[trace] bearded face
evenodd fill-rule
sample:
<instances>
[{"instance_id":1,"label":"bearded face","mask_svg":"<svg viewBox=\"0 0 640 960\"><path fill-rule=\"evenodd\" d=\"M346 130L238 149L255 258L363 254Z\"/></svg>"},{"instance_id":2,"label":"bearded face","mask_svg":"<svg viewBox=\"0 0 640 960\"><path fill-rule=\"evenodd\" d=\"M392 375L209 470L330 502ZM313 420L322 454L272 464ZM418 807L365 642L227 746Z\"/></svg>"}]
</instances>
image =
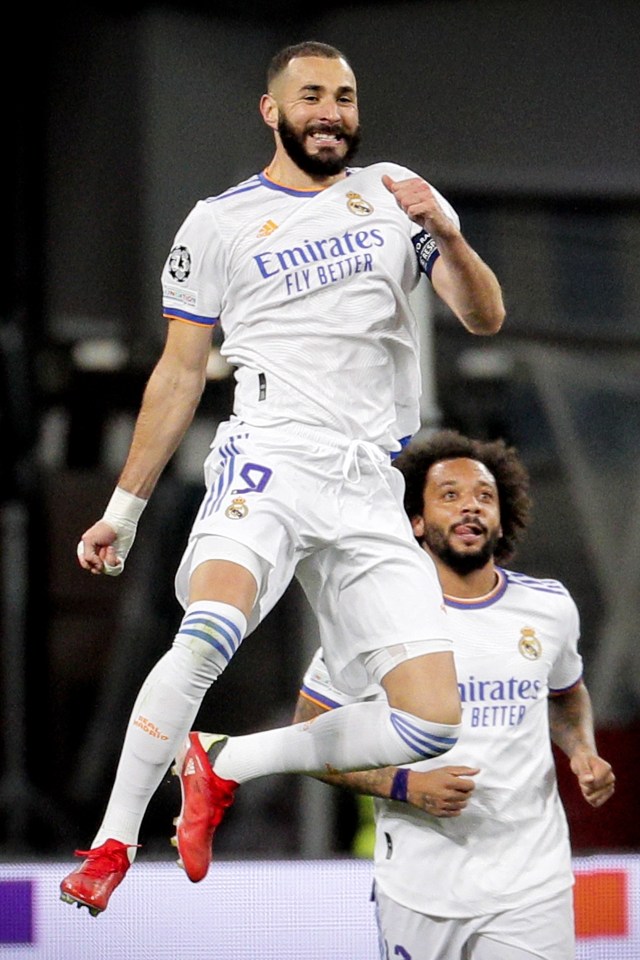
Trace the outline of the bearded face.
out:
<instances>
[{"instance_id":1,"label":"bearded face","mask_svg":"<svg viewBox=\"0 0 640 960\"><path fill-rule=\"evenodd\" d=\"M423 493L423 512L412 521L415 534L432 555L458 574L464 575L483 568L492 561L497 546L502 536L499 499L496 481L483 463L466 457L460 457L437 462L430 467Z\"/></svg>"},{"instance_id":2,"label":"bearded face","mask_svg":"<svg viewBox=\"0 0 640 960\"><path fill-rule=\"evenodd\" d=\"M499 530L488 531L483 529L484 538L474 547L458 546L455 541L455 535L453 530L444 529L434 524L425 525L422 541L434 556L438 557L443 563L460 575L465 575L482 568L491 561L501 535Z\"/></svg>"},{"instance_id":3,"label":"bearded face","mask_svg":"<svg viewBox=\"0 0 640 960\"><path fill-rule=\"evenodd\" d=\"M293 162L304 172L317 177L332 176L342 172L356 154L360 141L360 126L348 132L342 123L332 123L310 120L301 129L297 129L281 109L277 128L283 147Z\"/></svg>"}]
</instances>

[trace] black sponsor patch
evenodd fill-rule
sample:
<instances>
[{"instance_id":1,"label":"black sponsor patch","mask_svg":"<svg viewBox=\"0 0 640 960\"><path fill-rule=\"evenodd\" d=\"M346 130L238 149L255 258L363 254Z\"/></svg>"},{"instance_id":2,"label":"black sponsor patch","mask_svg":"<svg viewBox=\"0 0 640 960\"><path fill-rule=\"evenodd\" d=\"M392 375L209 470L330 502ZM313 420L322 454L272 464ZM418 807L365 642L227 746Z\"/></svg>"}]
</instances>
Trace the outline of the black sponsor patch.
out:
<instances>
[{"instance_id":1,"label":"black sponsor patch","mask_svg":"<svg viewBox=\"0 0 640 960\"><path fill-rule=\"evenodd\" d=\"M412 238L412 240L416 253L420 270L430 276L431 269L436 258L439 254L437 247L436 242L427 231L421 231Z\"/></svg>"}]
</instances>

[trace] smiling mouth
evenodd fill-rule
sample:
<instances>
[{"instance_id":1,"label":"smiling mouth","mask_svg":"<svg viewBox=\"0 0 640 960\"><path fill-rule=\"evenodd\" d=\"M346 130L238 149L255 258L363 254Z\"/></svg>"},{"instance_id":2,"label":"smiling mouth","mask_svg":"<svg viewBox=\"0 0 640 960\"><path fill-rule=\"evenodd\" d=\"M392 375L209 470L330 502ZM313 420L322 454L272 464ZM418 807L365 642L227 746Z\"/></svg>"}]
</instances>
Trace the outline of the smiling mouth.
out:
<instances>
[{"instance_id":1,"label":"smiling mouth","mask_svg":"<svg viewBox=\"0 0 640 960\"><path fill-rule=\"evenodd\" d=\"M315 131L311 131L307 134L313 142L319 146L335 146L341 144L344 138L340 132L332 131L317 130Z\"/></svg>"}]
</instances>

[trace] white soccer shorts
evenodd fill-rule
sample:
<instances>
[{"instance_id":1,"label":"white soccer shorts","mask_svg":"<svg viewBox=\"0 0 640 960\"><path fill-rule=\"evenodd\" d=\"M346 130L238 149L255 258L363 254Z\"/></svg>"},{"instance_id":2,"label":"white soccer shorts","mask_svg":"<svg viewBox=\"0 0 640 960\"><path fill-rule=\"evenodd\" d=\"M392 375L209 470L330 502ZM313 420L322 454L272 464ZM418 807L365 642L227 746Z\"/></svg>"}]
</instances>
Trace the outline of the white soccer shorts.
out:
<instances>
[{"instance_id":1,"label":"white soccer shorts","mask_svg":"<svg viewBox=\"0 0 640 960\"><path fill-rule=\"evenodd\" d=\"M186 607L190 572L203 560L230 557L221 547L220 537L242 544L260 557L267 574L263 577L249 631L259 623L283 594L295 573L318 619L327 666L334 682L348 693L358 693L370 682L362 659L380 648L429 640L429 652L451 650L446 611L434 563L417 544L402 505L404 482L401 473L391 466L389 456L372 444L349 440L329 430L292 423L281 426L255 427L233 420L220 426L205 466L206 492L192 528L189 542L175 578L178 600Z\"/></svg>"},{"instance_id":2,"label":"white soccer shorts","mask_svg":"<svg viewBox=\"0 0 640 960\"><path fill-rule=\"evenodd\" d=\"M575 960L574 914L572 888L565 890L547 900L480 917L445 918L426 915L405 907L388 897L377 887L375 894L381 956L385 960L496 960ZM437 884L437 864L434 864L434 880Z\"/></svg>"}]
</instances>

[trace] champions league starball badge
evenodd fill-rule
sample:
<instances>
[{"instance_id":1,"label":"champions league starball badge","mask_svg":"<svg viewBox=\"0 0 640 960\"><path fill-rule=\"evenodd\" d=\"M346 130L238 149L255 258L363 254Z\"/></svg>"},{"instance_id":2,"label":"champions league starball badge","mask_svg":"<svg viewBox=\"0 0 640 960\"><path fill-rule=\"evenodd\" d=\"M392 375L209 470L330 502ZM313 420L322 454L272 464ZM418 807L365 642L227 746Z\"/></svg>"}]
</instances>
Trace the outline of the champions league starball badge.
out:
<instances>
[{"instance_id":1,"label":"champions league starball badge","mask_svg":"<svg viewBox=\"0 0 640 960\"><path fill-rule=\"evenodd\" d=\"M347 206L350 211L360 216L365 216L373 213L373 206L367 201L362 198L358 193L352 192L347 192Z\"/></svg>"},{"instance_id":2,"label":"champions league starball badge","mask_svg":"<svg viewBox=\"0 0 640 960\"><path fill-rule=\"evenodd\" d=\"M189 277L191 270L191 256L187 247L183 246L176 246L171 250L168 260L168 267L170 275L178 282L183 282Z\"/></svg>"}]
</instances>

